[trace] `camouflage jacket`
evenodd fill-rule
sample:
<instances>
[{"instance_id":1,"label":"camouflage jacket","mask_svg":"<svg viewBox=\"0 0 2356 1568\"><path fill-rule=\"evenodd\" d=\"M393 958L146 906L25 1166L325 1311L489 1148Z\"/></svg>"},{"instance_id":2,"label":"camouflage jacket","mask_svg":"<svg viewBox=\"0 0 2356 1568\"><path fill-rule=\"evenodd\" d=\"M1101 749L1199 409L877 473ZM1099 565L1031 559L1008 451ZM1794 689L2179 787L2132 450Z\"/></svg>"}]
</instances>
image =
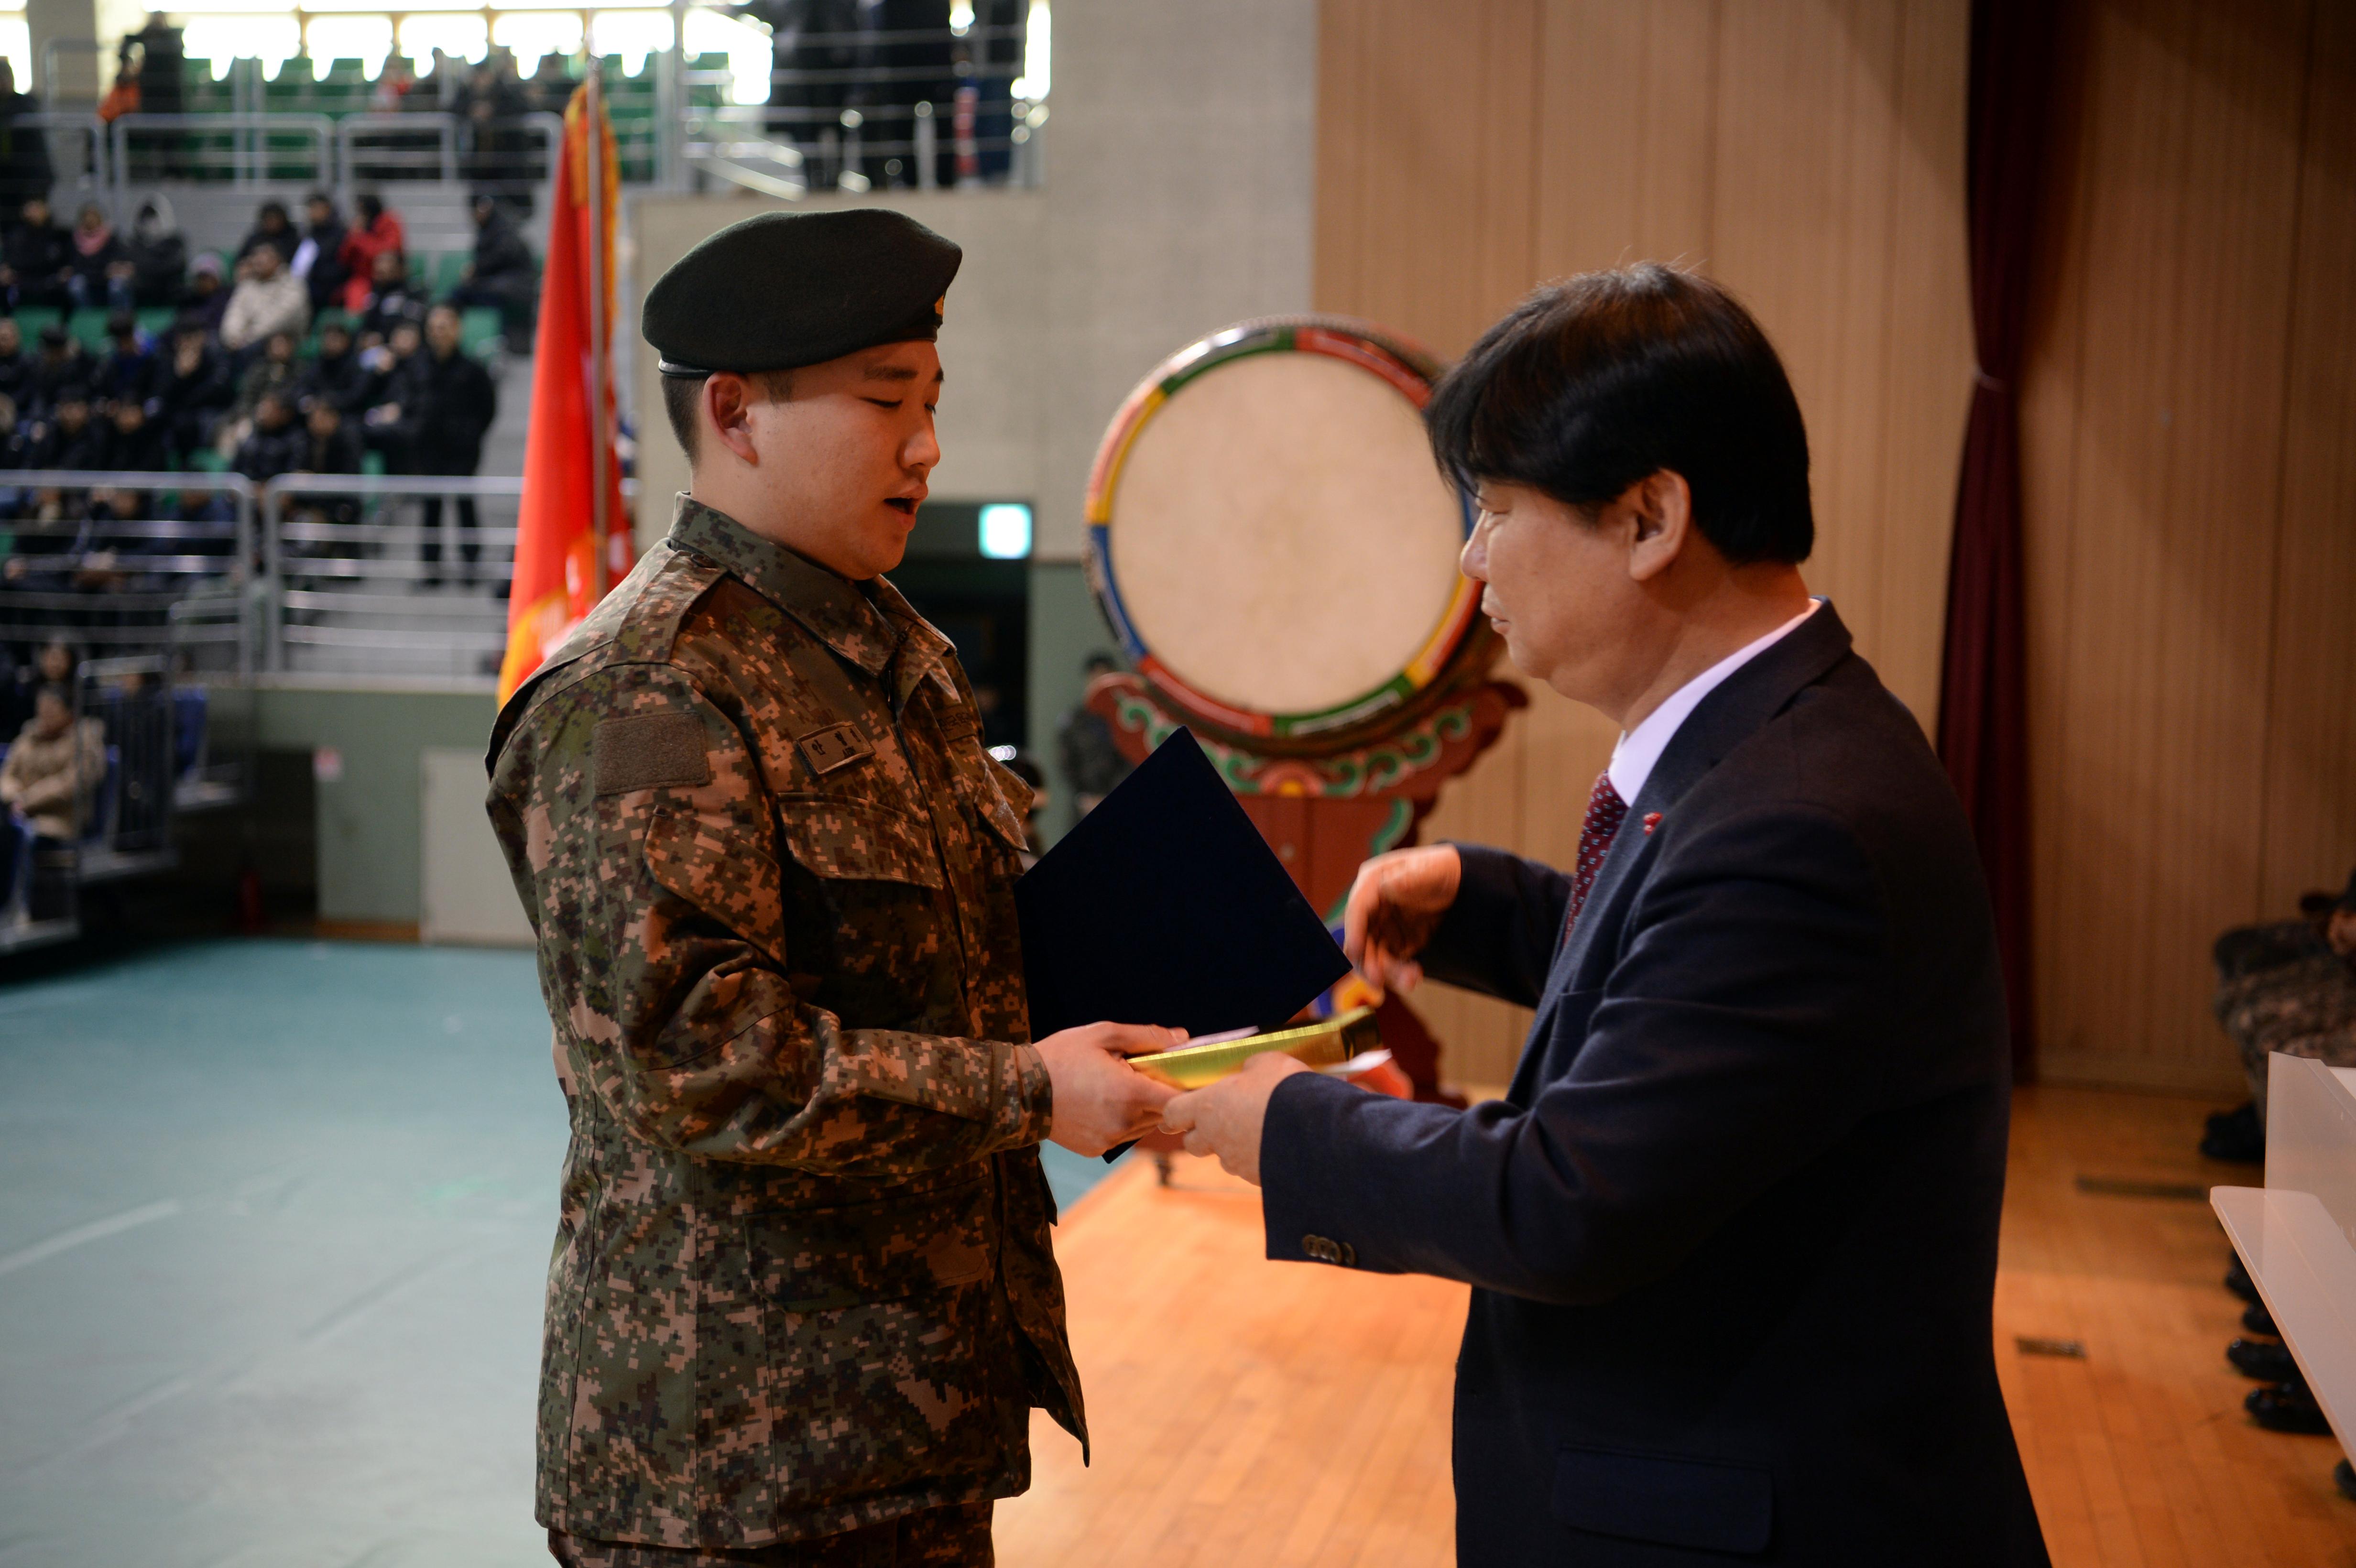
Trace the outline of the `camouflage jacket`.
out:
<instances>
[{"instance_id":1,"label":"camouflage jacket","mask_svg":"<svg viewBox=\"0 0 2356 1568\"><path fill-rule=\"evenodd\" d=\"M841 1531L933 1506L1012 1495L1028 1486L1027 1411L1040 1404L1086 1441L1049 1231L1054 1205L1034 1148L1050 1123L1050 1082L1028 1035L1012 898L1028 789L982 750L972 697L948 644L886 583L852 584L683 496L671 532L501 710L490 743L490 815L539 940L539 968L573 1126L548 1296L539 1435L538 1518L579 1538L735 1549Z\"/></svg>"}]
</instances>

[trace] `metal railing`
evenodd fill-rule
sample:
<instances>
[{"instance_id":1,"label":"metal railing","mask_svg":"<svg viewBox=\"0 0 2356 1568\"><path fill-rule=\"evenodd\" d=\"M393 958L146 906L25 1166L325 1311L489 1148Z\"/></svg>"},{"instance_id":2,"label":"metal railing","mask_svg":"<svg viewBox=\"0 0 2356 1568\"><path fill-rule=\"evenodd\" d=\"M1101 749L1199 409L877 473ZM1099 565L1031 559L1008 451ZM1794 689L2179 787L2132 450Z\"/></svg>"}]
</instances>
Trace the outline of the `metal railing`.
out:
<instances>
[{"instance_id":1,"label":"metal railing","mask_svg":"<svg viewBox=\"0 0 2356 1568\"><path fill-rule=\"evenodd\" d=\"M250 481L231 474L28 470L0 473L0 514L16 514L0 528L14 536L8 564L0 574L0 642L32 645L58 636L123 654L168 655L178 667L243 677L253 674L259 656L250 591L255 549L256 489Z\"/></svg>"},{"instance_id":2,"label":"metal railing","mask_svg":"<svg viewBox=\"0 0 2356 1568\"><path fill-rule=\"evenodd\" d=\"M261 634L272 674L386 677L471 682L495 675L507 645L507 599L522 482L519 477L286 475L261 487L259 519L263 574L271 588Z\"/></svg>"},{"instance_id":3,"label":"metal railing","mask_svg":"<svg viewBox=\"0 0 2356 1568\"><path fill-rule=\"evenodd\" d=\"M734 104L737 73L676 47L653 54L640 76L607 75L607 99L626 182L684 190L714 180L792 197L812 189L1042 184L1046 104L1012 92L1025 69L1026 26L1018 21L967 27L794 34L773 38L765 103ZM162 177L336 184L348 194L355 178L498 181L519 149L475 146L477 129L496 139L519 123L510 115L482 124L433 112L376 112L358 80L282 89L284 80L263 82L259 59L240 59L226 76L224 106L212 112L123 115L89 152L96 186L121 194L130 181ZM39 79L52 92L60 52L109 53L92 39L57 38L45 44ZM674 37L685 36L691 14L707 11L742 27L749 19L729 5L673 4ZM333 177L323 149L304 165L290 142L298 136L337 144ZM143 162L126 170L122 136L139 133ZM81 131L88 118L59 113L59 127ZM220 84L191 99L224 96ZM556 118L530 113L523 124Z\"/></svg>"},{"instance_id":4,"label":"metal railing","mask_svg":"<svg viewBox=\"0 0 2356 1568\"><path fill-rule=\"evenodd\" d=\"M127 113L111 123L112 173L117 210L128 210L128 187L135 181L191 180L243 187L285 183L318 186L334 184L333 123L327 115L251 112L231 112Z\"/></svg>"},{"instance_id":5,"label":"metal railing","mask_svg":"<svg viewBox=\"0 0 2356 1568\"><path fill-rule=\"evenodd\" d=\"M0 512L18 511L5 572L0 572L0 643L30 649L59 636L100 654L162 657L179 674L218 680L390 678L476 688L494 677L507 644L507 602L523 482L518 477L288 474L259 484L232 474L27 471L0 474Z\"/></svg>"}]
</instances>

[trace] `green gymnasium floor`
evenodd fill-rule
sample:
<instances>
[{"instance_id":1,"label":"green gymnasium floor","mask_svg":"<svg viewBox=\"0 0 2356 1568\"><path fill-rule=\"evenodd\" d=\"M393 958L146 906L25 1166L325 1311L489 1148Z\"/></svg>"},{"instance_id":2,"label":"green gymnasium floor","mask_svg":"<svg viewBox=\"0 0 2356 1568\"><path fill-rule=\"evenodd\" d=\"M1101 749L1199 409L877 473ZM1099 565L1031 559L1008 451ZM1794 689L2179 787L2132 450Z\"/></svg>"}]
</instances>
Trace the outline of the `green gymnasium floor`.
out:
<instances>
[{"instance_id":1,"label":"green gymnasium floor","mask_svg":"<svg viewBox=\"0 0 2356 1568\"><path fill-rule=\"evenodd\" d=\"M472 1568L548 1562L530 1516L533 1414L541 1299L565 1125L529 955L371 944L249 941L180 945L0 987L0 1568ZM1049 1173L1066 1204L1106 1169L1050 1147Z\"/></svg>"}]
</instances>

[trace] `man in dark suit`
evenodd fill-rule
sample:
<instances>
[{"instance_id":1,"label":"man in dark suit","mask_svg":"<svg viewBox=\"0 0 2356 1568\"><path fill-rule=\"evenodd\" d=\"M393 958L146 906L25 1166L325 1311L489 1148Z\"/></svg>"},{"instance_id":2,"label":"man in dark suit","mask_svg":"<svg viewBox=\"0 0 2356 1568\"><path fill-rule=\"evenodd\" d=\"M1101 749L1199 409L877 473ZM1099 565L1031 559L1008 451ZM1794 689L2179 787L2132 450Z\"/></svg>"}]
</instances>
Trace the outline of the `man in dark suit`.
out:
<instances>
[{"instance_id":1,"label":"man in dark suit","mask_svg":"<svg viewBox=\"0 0 2356 1568\"><path fill-rule=\"evenodd\" d=\"M1279 1057L1169 1104L1164 1124L1263 1188L1269 1257L1462 1279L1475 1286L1458 1371L1454 1435L1460 1562L1469 1564L2043 1564L2047 1558L1994 1371L1990 1314L2008 1126L2006 1015L1989 912L1967 826L1916 721L1881 686L1828 603L1810 600L1797 568L1813 545L1804 426L1774 349L1737 302L1708 282L1650 264L1543 289L1490 331L1440 388L1427 414L1436 453L1482 506L1463 562L1520 668L1615 720L1624 732L1589 803L1576 867L1561 871L1492 849L1438 845L1369 860L1348 901L1344 945L1373 983L1406 989L1426 974L1537 1009L1508 1095L1465 1111L1371 1095Z\"/></svg>"}]
</instances>

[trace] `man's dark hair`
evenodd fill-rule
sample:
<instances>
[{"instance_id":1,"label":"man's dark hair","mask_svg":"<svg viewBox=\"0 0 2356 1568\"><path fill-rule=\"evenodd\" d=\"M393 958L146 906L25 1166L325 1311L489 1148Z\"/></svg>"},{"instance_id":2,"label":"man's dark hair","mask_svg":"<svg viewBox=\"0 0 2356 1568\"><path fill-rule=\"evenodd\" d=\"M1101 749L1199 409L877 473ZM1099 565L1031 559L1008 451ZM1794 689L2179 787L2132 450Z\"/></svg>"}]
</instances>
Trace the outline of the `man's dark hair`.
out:
<instances>
[{"instance_id":1,"label":"man's dark hair","mask_svg":"<svg viewBox=\"0 0 2356 1568\"><path fill-rule=\"evenodd\" d=\"M1440 466L1468 490L1483 480L1526 485L1587 513L1653 474L1669 469L1686 479L1699 532L1731 563L1800 562L1811 553L1814 531L1804 421L1782 363L1759 325L1727 290L1709 280L1652 262L1583 274L1538 289L1489 330L1440 381L1424 414L1432 448Z\"/></svg>"},{"instance_id":2,"label":"man's dark hair","mask_svg":"<svg viewBox=\"0 0 2356 1568\"><path fill-rule=\"evenodd\" d=\"M698 405L708 376L666 376L662 378L664 407L671 430L691 463L697 457ZM791 396L792 373L789 369L752 373L745 377L768 400L785 400Z\"/></svg>"}]
</instances>

